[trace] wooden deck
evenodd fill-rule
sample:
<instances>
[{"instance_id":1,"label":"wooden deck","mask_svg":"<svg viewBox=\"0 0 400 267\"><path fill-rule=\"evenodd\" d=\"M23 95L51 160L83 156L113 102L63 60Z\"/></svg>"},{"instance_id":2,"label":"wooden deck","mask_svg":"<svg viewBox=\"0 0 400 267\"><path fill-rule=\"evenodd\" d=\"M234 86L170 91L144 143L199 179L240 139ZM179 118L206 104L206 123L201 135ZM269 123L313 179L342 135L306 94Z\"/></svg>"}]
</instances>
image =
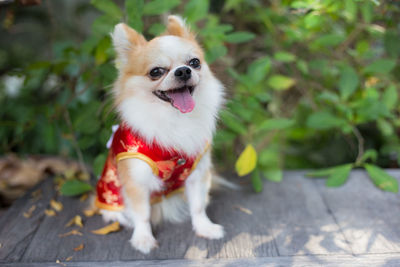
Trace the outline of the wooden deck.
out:
<instances>
[{"instance_id":1,"label":"wooden deck","mask_svg":"<svg viewBox=\"0 0 400 267\"><path fill-rule=\"evenodd\" d=\"M79 199L56 196L51 179L41 184L43 198L33 203L30 194L19 200L0 218L0 266L41 266L45 263L49 266L141 266L163 265L168 266L201 266L213 264L219 266L362 266L400 266L400 195L383 192L374 187L364 171L353 171L347 185L336 189L326 188L323 181L304 178L304 171L287 171L282 183L265 182L264 191L260 194L254 194L248 184L239 192L227 191L218 191L213 193L213 199L208 211L212 220L223 225L226 231L226 238L218 241L208 241L195 236L189 222L178 225L164 224L154 229L155 236L159 242L159 248L148 255L144 255L132 249L128 241L131 235L131 230L124 230L104 236L92 234L91 230L97 229L105 225L99 216L88 218L84 217L84 228L80 229L82 236L71 236L60 238L59 235L75 228L65 228L65 224L75 215L80 214L87 203L81 203ZM54 217L47 217L43 212L53 198L63 203L65 209ZM37 206L31 218L25 218L22 214L34 204ZM83 242L85 248L77 252L73 249ZM399 179L400 171L394 171L390 173Z\"/></svg>"}]
</instances>

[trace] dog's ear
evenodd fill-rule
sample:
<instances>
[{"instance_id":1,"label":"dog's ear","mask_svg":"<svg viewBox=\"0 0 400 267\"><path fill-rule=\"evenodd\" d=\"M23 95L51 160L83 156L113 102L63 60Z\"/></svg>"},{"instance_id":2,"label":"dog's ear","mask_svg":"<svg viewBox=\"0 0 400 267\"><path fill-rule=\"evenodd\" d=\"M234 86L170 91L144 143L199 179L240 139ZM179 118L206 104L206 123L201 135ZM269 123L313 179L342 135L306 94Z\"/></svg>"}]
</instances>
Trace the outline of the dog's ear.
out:
<instances>
[{"instance_id":1,"label":"dog's ear","mask_svg":"<svg viewBox=\"0 0 400 267\"><path fill-rule=\"evenodd\" d=\"M116 50L117 56L117 66L121 64L126 64L128 59L128 54L136 48L143 45L147 42L143 35L137 32L124 23L120 23L115 26L113 33L111 33L114 49Z\"/></svg>"},{"instance_id":2,"label":"dog's ear","mask_svg":"<svg viewBox=\"0 0 400 267\"><path fill-rule=\"evenodd\" d=\"M170 15L169 17L168 15L167 29L165 33L165 35L173 35L189 39L195 39L195 35L191 32L189 27L188 27L183 19L179 16L174 15Z\"/></svg>"}]
</instances>

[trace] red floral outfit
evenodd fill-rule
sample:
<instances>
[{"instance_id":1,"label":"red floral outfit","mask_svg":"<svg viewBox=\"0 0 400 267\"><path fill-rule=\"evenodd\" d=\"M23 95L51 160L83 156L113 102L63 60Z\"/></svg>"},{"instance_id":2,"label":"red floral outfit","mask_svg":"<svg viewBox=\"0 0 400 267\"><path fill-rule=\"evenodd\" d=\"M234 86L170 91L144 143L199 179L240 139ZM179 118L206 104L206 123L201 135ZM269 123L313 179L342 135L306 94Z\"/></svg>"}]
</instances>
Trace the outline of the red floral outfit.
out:
<instances>
[{"instance_id":1,"label":"red floral outfit","mask_svg":"<svg viewBox=\"0 0 400 267\"><path fill-rule=\"evenodd\" d=\"M108 156L101 176L97 184L97 193L96 204L99 208L117 211L124 208L120 179L118 178L117 162L124 159L135 158L145 161L152 169L153 173L163 181L165 186L162 191L152 193L151 198L151 204L156 203L162 200L162 196L167 196L184 190L184 182L195 168L204 153L193 157L189 157L172 149L165 149L156 144L149 145L135 132L125 125L123 123L114 134ZM208 148L206 144L205 153Z\"/></svg>"}]
</instances>

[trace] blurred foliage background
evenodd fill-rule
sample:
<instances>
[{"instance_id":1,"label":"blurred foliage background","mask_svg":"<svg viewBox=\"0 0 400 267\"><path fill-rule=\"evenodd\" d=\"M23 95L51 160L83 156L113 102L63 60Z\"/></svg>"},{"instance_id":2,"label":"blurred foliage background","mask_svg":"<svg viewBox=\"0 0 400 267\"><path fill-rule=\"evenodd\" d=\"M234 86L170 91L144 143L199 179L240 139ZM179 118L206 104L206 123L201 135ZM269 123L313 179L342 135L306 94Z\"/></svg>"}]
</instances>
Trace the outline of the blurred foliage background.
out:
<instances>
[{"instance_id":1,"label":"blurred foliage background","mask_svg":"<svg viewBox=\"0 0 400 267\"><path fill-rule=\"evenodd\" d=\"M119 122L112 108L110 92L116 73L113 60L114 56L109 34L116 23L123 21L150 38L164 31L163 21L167 14L181 14L198 34L198 38L205 48L207 61L226 86L228 102L220 115L220 125L214 140L214 154L218 169L224 171L236 169L239 175L249 175L256 192L262 190L262 177L277 182L282 180L282 169L326 168L309 174L312 176L327 176L327 186L343 185L351 168L365 167L375 185L384 190L397 192L397 182L380 168L398 168L400 147L399 91L400 85L400 2L371 0L272 0L268 1L256 0L127 0L123 1L99 0L86 1L70 0L44 0L38 6L25 6L15 3L0 6L0 150L2 154L13 152L21 155L36 154L49 154L77 158L80 162L93 167L94 174L100 172L107 153L105 145L111 134L111 126Z\"/></svg>"}]
</instances>

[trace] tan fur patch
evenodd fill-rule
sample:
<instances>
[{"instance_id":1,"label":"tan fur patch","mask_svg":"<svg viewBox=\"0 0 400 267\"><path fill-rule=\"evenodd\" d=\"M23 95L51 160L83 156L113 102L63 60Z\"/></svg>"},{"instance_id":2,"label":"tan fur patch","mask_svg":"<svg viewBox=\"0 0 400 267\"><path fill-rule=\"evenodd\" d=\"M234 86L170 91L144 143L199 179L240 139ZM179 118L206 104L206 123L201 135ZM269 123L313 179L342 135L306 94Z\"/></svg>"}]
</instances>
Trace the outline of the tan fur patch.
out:
<instances>
[{"instance_id":1,"label":"tan fur patch","mask_svg":"<svg viewBox=\"0 0 400 267\"><path fill-rule=\"evenodd\" d=\"M146 40L143 36L143 35L137 32L133 29L127 25L125 24L123 24L123 27L127 35L128 39L130 43L137 46L146 44L147 41Z\"/></svg>"},{"instance_id":2,"label":"tan fur patch","mask_svg":"<svg viewBox=\"0 0 400 267\"><path fill-rule=\"evenodd\" d=\"M195 36L186 25L184 26L182 26L180 21L175 17L174 16L170 16L168 19L167 29L164 35L173 35L188 39L195 40Z\"/></svg>"}]
</instances>

